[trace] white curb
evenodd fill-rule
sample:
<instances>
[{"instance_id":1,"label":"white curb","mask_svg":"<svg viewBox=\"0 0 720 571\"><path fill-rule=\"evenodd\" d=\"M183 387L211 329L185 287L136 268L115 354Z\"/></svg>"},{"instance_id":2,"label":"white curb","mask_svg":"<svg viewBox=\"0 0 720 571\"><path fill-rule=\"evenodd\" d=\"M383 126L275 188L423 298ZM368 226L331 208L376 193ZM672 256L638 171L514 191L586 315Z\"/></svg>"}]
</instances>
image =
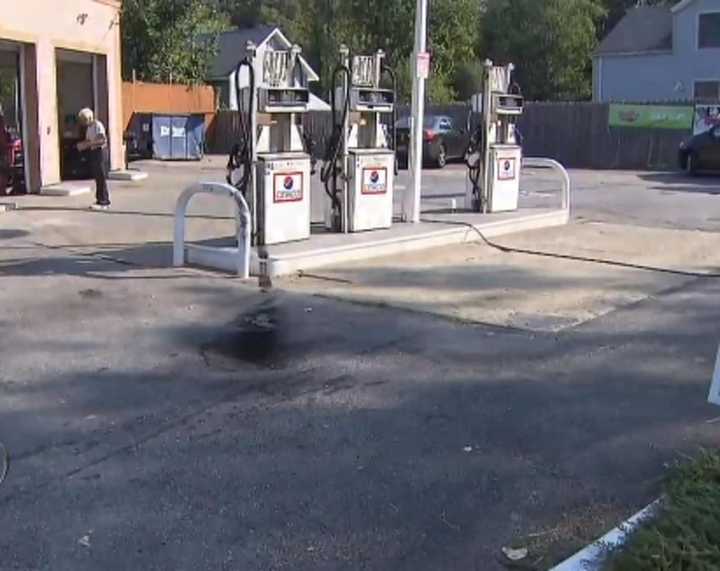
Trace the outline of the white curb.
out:
<instances>
[{"instance_id":1,"label":"white curb","mask_svg":"<svg viewBox=\"0 0 720 571\"><path fill-rule=\"evenodd\" d=\"M72 197L91 193L91 188L90 184L69 182L46 186L41 189L41 194L48 196L68 197Z\"/></svg>"},{"instance_id":2,"label":"white curb","mask_svg":"<svg viewBox=\"0 0 720 571\"><path fill-rule=\"evenodd\" d=\"M122 170L111 171L108 176L108 180L118 181L133 182L139 182L145 180L149 177L149 174L146 172L135 170L126 170L122 169Z\"/></svg>"},{"instance_id":3,"label":"white curb","mask_svg":"<svg viewBox=\"0 0 720 571\"><path fill-rule=\"evenodd\" d=\"M602 537L559 565L549 571L599 571L599 566L608 549L613 549L622 546L634 531L649 519L653 518L662 500L657 500L636 514Z\"/></svg>"}]
</instances>

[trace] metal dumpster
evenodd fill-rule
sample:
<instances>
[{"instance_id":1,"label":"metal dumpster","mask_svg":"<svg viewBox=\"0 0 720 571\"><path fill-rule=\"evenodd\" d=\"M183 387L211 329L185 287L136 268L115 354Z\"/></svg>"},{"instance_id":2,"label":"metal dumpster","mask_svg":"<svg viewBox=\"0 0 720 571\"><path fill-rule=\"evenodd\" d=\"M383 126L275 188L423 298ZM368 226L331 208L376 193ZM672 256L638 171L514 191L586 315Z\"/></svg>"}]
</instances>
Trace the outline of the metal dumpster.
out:
<instances>
[{"instance_id":1,"label":"metal dumpster","mask_svg":"<svg viewBox=\"0 0 720 571\"><path fill-rule=\"evenodd\" d=\"M199 160L204 156L205 138L205 120L204 115L174 115L152 114L134 114L130 128L126 136L126 141L128 145L128 153L130 158L152 158L162 160Z\"/></svg>"}]
</instances>

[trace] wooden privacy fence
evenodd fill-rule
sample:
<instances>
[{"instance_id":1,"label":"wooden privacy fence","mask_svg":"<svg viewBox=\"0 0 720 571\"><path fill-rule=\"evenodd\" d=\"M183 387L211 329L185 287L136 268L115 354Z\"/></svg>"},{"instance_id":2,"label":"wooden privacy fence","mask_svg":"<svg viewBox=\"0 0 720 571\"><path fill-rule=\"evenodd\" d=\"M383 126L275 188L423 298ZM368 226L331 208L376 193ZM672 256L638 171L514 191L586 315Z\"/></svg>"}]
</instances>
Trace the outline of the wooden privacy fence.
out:
<instances>
[{"instance_id":1,"label":"wooden privacy fence","mask_svg":"<svg viewBox=\"0 0 720 571\"><path fill-rule=\"evenodd\" d=\"M125 82L122 86L123 112L124 129L127 129L134 113L153 113L173 115L196 114L202 114L208 117L215 113L216 107L215 93L213 88L209 86L189 86L173 84L156 84L140 82Z\"/></svg>"},{"instance_id":2,"label":"wooden privacy fence","mask_svg":"<svg viewBox=\"0 0 720 571\"><path fill-rule=\"evenodd\" d=\"M671 169L677 166L678 147L682 141L690 135L690 126L686 130L620 127L609 127L609 104L593 103L528 103L518 126L523 137L523 153L528 156L548 157L557 160L567 167L602 169Z\"/></svg>"},{"instance_id":3,"label":"wooden privacy fence","mask_svg":"<svg viewBox=\"0 0 720 571\"><path fill-rule=\"evenodd\" d=\"M671 169L676 167L679 143L690 135L690 131L666 129L609 127L609 104L564 102L558 103L528 102L518 125L523 139L523 148L525 156L553 158L569 168L618 169ZM219 111L212 120L209 132L208 147L210 153L228 153L239 136L239 119L237 113L232 111ZM331 115L327 112L310 112L304 118L305 127L316 143L314 153L316 157L322 157L332 129ZM463 104L450 105L431 105L427 107L427 114L438 114L450 116L460 128L466 128L471 107ZM408 106L400 106L397 117L406 117L410 113Z\"/></svg>"},{"instance_id":4,"label":"wooden privacy fence","mask_svg":"<svg viewBox=\"0 0 720 571\"><path fill-rule=\"evenodd\" d=\"M208 152L212 154L228 154L235 143L239 142L240 130L240 118L238 112L229 110L220 110L213 117L209 126L207 142ZM319 158L324 156L325 148L332 132L332 120L331 113L319 111L310 111L303 116L303 120L305 132L310 135L315 142L313 155Z\"/></svg>"},{"instance_id":5,"label":"wooden privacy fence","mask_svg":"<svg viewBox=\"0 0 720 571\"><path fill-rule=\"evenodd\" d=\"M609 104L564 102L559 103L527 102L518 126L523 140L523 151L526 156L553 158L569 168L620 169L659 169L676 168L679 143L690 135L689 125L687 131L666 129L609 127ZM463 104L450 105L431 105L427 107L427 113L451 116L458 127L467 128L470 106ZM400 116L409 115L409 108L401 107ZM475 124L475 117L470 123Z\"/></svg>"}]
</instances>

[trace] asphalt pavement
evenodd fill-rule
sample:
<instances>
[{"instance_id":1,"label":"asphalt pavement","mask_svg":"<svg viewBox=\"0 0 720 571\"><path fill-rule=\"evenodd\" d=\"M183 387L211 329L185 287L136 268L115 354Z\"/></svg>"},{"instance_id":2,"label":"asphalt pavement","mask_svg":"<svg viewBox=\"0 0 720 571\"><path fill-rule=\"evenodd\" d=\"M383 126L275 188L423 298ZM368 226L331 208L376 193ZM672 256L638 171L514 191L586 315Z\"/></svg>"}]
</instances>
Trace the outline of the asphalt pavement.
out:
<instances>
[{"instance_id":1,"label":"asphalt pavement","mask_svg":"<svg viewBox=\"0 0 720 571\"><path fill-rule=\"evenodd\" d=\"M544 569L656 498L667 469L685 454L716 445L719 411L705 403L720 331L720 280L703 276L656 284L651 275L636 285L644 295L557 330L456 320L391 305L338 300L277 287L268 292L219 274L147 263L115 261L112 251L167 247L160 237L171 228L172 199L189 181L219 173L151 165L152 179L138 190L115 186L119 215L82 213L80 198L51 204L33 197L20 201L25 210L0 215L0 327L0 437L12 455L11 471L0 489L0 569L107 570L142 569L314 570L359 569L382 570L503 569L502 546L529 545L528 569ZM581 226L590 221L656 229L661 242L668 227L715 233L720 215L717 179L652 178L641 173L577 173L576 215ZM427 194L461 194L464 182L452 169L427 175ZM192 229L199 237L230 222L214 205L198 212ZM540 272L527 273L526 288L552 275L556 262L547 259ZM523 190L544 201L552 181L539 182ZM610 247L601 234L587 238L597 250Z\"/></svg>"}]
</instances>

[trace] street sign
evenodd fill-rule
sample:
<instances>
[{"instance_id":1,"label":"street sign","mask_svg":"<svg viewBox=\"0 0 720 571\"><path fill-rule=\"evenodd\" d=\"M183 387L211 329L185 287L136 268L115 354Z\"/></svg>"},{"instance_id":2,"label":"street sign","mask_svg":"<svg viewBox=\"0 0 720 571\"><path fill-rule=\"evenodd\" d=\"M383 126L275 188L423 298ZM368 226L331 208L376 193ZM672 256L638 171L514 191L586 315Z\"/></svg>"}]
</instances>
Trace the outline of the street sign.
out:
<instances>
[{"instance_id":1,"label":"street sign","mask_svg":"<svg viewBox=\"0 0 720 571\"><path fill-rule=\"evenodd\" d=\"M720 348L719 348L712 382L709 395L708 400L711 404L720 405Z\"/></svg>"},{"instance_id":2,"label":"street sign","mask_svg":"<svg viewBox=\"0 0 720 571\"><path fill-rule=\"evenodd\" d=\"M428 52L420 52L417 56L417 60L416 73L418 79L428 79L430 74L430 63L431 57Z\"/></svg>"}]
</instances>

